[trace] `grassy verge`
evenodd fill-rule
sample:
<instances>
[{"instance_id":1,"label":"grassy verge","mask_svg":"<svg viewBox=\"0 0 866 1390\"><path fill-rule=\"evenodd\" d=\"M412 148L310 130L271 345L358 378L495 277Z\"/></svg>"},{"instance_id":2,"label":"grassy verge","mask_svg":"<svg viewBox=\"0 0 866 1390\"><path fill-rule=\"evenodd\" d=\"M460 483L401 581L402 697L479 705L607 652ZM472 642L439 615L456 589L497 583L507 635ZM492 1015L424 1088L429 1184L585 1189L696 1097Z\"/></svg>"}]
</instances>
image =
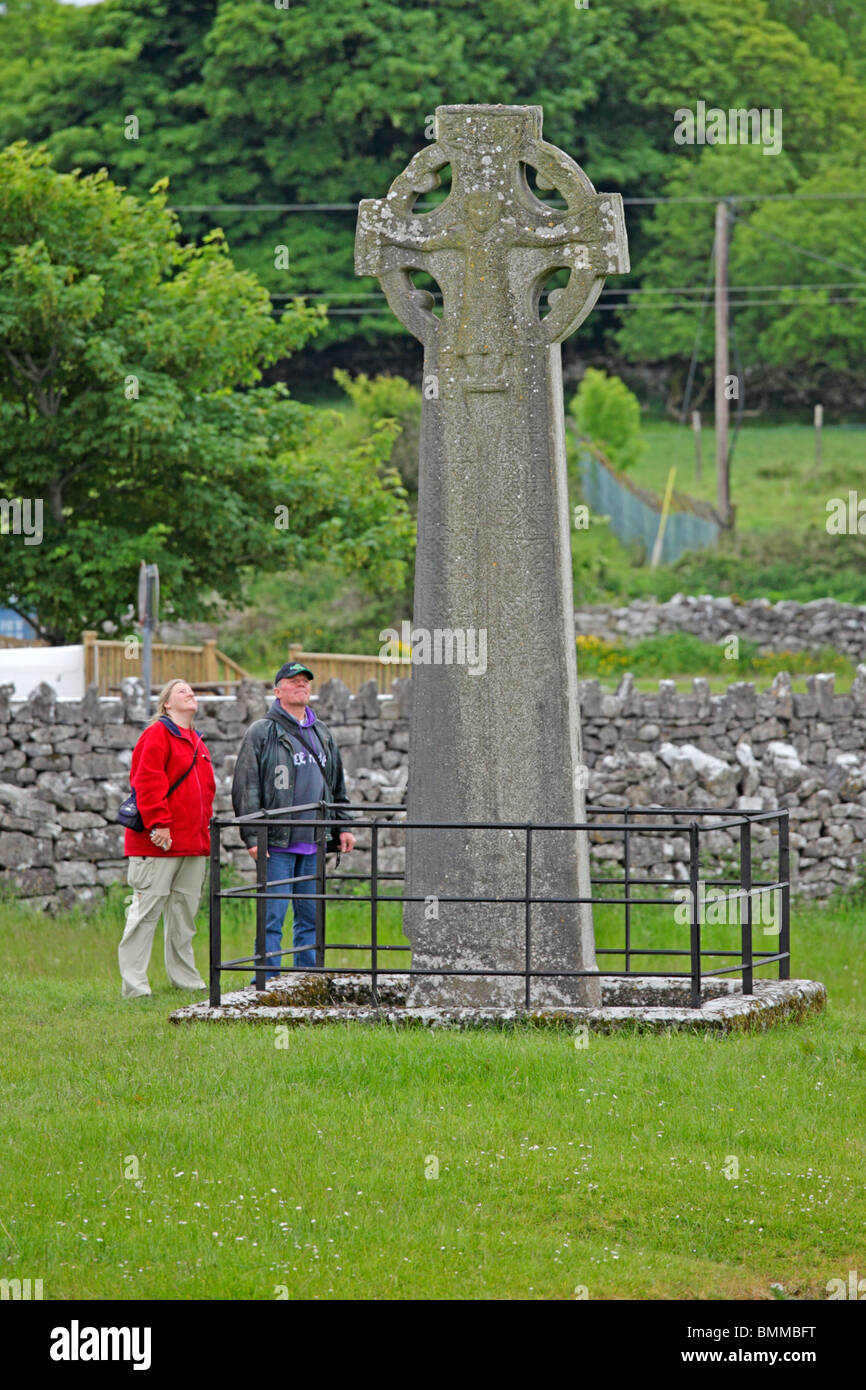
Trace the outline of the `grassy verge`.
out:
<instances>
[{"instance_id":1,"label":"grassy verge","mask_svg":"<svg viewBox=\"0 0 866 1390\"><path fill-rule=\"evenodd\" d=\"M805 691L807 677L818 672L832 672L836 675L835 688L840 694L849 691L856 672L853 661L830 648L814 653L789 650L759 654L757 644L744 638L738 641L736 658L728 656L728 642L708 643L688 633L680 632L651 637L630 645L608 642L594 636L580 636L577 640L578 669L581 679L598 678L607 683L614 682L627 671L633 673L638 688L654 689L661 678L677 680L690 694L692 676L708 677L712 687L723 691L731 682L752 681L759 687L768 687L777 672L785 670L791 677L793 690Z\"/></svg>"},{"instance_id":2,"label":"grassy verge","mask_svg":"<svg viewBox=\"0 0 866 1390\"><path fill-rule=\"evenodd\" d=\"M831 1003L823 1018L761 1034L730 1037L616 1035L577 1049L570 1034L401 1033L348 1027L294 1032L283 1049L271 1027L170 1027L166 1016L180 996L166 984L157 941L150 999L121 1002L116 966L123 893L88 918L69 914L54 921L0 906L4 1126L0 1191L0 1248L6 1277L43 1278L46 1298L272 1298L284 1287L292 1298L573 1297L579 1285L593 1298L769 1298L776 1283L790 1296L825 1297L826 1282L864 1265L866 1098L862 994L863 908L854 901L793 912L795 973L825 980ZM226 922L225 954L250 949L250 921L239 904ZM638 942L647 946L661 925L637 922ZM363 929L360 907L340 907L353 931ZM385 909L384 936L399 939L394 907ZM206 970L206 934L198 932L197 959ZM598 923L600 942L617 930L612 919Z\"/></svg>"}]
</instances>

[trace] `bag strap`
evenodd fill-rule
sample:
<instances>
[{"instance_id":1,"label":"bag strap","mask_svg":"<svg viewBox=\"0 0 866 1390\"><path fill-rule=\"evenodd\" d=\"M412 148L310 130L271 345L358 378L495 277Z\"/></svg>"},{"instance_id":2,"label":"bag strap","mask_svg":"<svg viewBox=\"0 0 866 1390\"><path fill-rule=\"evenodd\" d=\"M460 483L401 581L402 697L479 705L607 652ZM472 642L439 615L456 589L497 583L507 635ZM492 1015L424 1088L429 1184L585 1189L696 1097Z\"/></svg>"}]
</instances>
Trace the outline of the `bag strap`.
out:
<instances>
[{"instance_id":1,"label":"bag strap","mask_svg":"<svg viewBox=\"0 0 866 1390\"><path fill-rule=\"evenodd\" d=\"M172 794L186 778L194 768L197 759L198 749L196 746L192 762L189 767L169 788L166 794L166 798Z\"/></svg>"},{"instance_id":2,"label":"bag strap","mask_svg":"<svg viewBox=\"0 0 866 1390\"><path fill-rule=\"evenodd\" d=\"M303 736L303 732L299 732L299 730L292 729L290 737L295 737L319 765L324 775L324 767L327 761L327 751L322 742L321 738L317 738L320 744L321 752L324 755L325 761L324 765L321 758L310 745ZM315 729L315 725L308 727Z\"/></svg>"}]
</instances>

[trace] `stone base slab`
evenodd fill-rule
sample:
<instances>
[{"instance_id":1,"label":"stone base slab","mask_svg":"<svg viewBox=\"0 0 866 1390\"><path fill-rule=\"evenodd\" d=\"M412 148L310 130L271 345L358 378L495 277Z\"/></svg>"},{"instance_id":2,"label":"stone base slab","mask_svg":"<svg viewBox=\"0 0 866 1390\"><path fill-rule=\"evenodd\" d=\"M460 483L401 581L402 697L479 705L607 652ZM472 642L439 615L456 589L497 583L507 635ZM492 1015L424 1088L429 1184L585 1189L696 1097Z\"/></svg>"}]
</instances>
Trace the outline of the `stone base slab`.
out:
<instances>
[{"instance_id":1,"label":"stone base slab","mask_svg":"<svg viewBox=\"0 0 866 1390\"><path fill-rule=\"evenodd\" d=\"M573 1030L580 1025L601 1033L636 1027L646 1031L691 1030L722 1032L764 1030L782 1021L800 1022L823 1011L827 1001L825 985L807 980L755 980L753 995L743 995L740 980L706 979L703 984L704 1003L697 1009L689 1007L690 981L677 977L606 978L602 982L603 1005L598 1008L561 1008L548 1010L480 1007L462 1008L407 1008L409 980L406 976L383 974L378 979L379 1008L373 1003L369 976L324 974L285 975L261 992L250 986L224 995L218 1008L205 1003L184 1006L171 1013L170 1022L242 1022L304 1026L350 1022L415 1027L474 1028L551 1027Z\"/></svg>"}]
</instances>

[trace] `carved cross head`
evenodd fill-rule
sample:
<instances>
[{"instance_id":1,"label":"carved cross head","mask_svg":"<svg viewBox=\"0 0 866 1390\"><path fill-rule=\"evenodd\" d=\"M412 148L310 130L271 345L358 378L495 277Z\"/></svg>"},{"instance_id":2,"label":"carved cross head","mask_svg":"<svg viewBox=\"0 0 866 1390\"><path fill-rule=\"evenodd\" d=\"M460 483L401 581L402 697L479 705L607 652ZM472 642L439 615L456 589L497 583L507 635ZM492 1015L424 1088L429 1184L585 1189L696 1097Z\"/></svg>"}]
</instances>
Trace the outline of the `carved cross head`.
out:
<instances>
[{"instance_id":1,"label":"carved cross head","mask_svg":"<svg viewBox=\"0 0 866 1390\"><path fill-rule=\"evenodd\" d=\"M417 154L394 181L386 197L360 202L355 257L356 273L378 277L395 315L427 346L433 340L453 358L478 360L490 352L502 357L526 346L542 346L562 341L575 330L595 305L606 275L628 273L629 263L622 200L618 194L597 194L589 179L568 154L541 139L542 111L538 106L442 106L436 110L435 142ZM441 170L451 165L451 187L448 196L429 213L414 213L417 197L440 186ZM427 272L442 290L442 318L433 312L434 299L412 283L412 271ZM566 286L549 294L547 315L540 317L541 293L553 273L561 268L571 272ZM543 201L529 186L526 169L535 169L538 190L551 190L565 205L562 210Z\"/></svg>"}]
</instances>

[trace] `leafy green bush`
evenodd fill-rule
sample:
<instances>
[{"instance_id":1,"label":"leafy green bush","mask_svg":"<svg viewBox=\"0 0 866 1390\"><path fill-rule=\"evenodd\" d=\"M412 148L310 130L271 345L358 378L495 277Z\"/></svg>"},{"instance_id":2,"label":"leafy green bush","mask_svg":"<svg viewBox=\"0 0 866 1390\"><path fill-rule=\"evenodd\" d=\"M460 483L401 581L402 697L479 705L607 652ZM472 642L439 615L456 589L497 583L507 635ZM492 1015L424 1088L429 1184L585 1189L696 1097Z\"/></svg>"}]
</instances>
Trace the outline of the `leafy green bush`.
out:
<instances>
[{"instance_id":1,"label":"leafy green bush","mask_svg":"<svg viewBox=\"0 0 866 1390\"><path fill-rule=\"evenodd\" d=\"M755 597L767 597L772 603L785 598L803 602L830 596L841 602L866 604L866 557L861 537L853 536L828 536L822 529L792 531L786 527L777 531L741 532L723 538L716 548L687 552L673 565L658 574L654 591L661 602L677 592L734 595L744 600Z\"/></svg>"},{"instance_id":2,"label":"leafy green bush","mask_svg":"<svg viewBox=\"0 0 866 1390\"><path fill-rule=\"evenodd\" d=\"M610 377L602 370L588 368L571 403L571 409L581 433L592 441L618 469L627 469L635 465L647 447L640 435L640 406L638 400L621 379L615 376Z\"/></svg>"},{"instance_id":3,"label":"leafy green bush","mask_svg":"<svg viewBox=\"0 0 866 1390\"><path fill-rule=\"evenodd\" d=\"M374 427L383 420L396 420L400 430L391 452L390 463L399 473L403 484L413 497L417 495L419 463L421 396L419 389L401 376L382 373L371 379L366 373L360 373L353 378L344 370L336 368L333 373L334 378L351 399L369 426Z\"/></svg>"},{"instance_id":4,"label":"leafy green bush","mask_svg":"<svg viewBox=\"0 0 866 1390\"><path fill-rule=\"evenodd\" d=\"M854 674L850 659L828 646L815 653L784 650L760 654L757 643L741 637L736 661L728 656L726 642L707 643L691 633L679 632L645 638L633 644L610 643L594 635L579 635L577 639L578 669L582 678L617 676L627 670L637 677L650 677L730 675L734 665L739 679L775 675L777 671L784 670L801 675L818 672L835 671L840 674Z\"/></svg>"}]
</instances>

